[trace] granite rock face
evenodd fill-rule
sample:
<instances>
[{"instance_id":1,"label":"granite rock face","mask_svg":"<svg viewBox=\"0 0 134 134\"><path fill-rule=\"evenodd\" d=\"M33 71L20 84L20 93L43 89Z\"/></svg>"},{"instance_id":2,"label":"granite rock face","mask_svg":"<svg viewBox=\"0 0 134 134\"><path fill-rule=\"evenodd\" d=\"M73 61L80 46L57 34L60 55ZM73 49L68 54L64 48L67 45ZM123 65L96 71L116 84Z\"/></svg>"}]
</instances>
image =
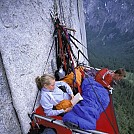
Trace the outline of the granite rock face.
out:
<instances>
[{"instance_id":1,"label":"granite rock face","mask_svg":"<svg viewBox=\"0 0 134 134\"><path fill-rule=\"evenodd\" d=\"M134 59L133 61L134 55L134 14L134 1L132 0L84 0L84 5L86 20L87 40L88 44L89 58L93 61L95 66L109 66L114 69L116 65L116 67L124 67L130 71L134 71L133 67L134 65ZM111 65L110 64L111 62L115 64Z\"/></svg>"},{"instance_id":2,"label":"granite rock face","mask_svg":"<svg viewBox=\"0 0 134 134\"><path fill-rule=\"evenodd\" d=\"M10 87L9 87L6 75L6 73L3 67L2 58L0 54L0 133L3 134L21 134L20 127L20 125L18 121L17 114L15 112L13 105L10 91Z\"/></svg>"},{"instance_id":3,"label":"granite rock face","mask_svg":"<svg viewBox=\"0 0 134 134\"><path fill-rule=\"evenodd\" d=\"M78 38L86 47L86 36L82 1L62 0L64 1L56 0L51 0L47 1L41 0L1 0L0 3L0 53L0 81L0 100L2 103L0 104L1 110L0 124L1 134L18 134L22 133L26 134L31 126L29 124L30 120L27 114L32 112L33 107L37 91L37 88L35 82L35 78L41 75L46 72L53 73L51 65L51 61L55 62L55 48L53 48L50 56L48 64L46 65L47 58L52 44L53 38L53 33L54 27L50 15L50 10L54 11L56 8L59 15L60 20L68 27L72 28L76 30L75 37ZM85 54L87 50L83 47L79 45L79 47ZM81 62L85 61L82 56L80 58ZM38 100L36 106L38 106ZM72 48L76 51L74 47Z\"/></svg>"}]
</instances>

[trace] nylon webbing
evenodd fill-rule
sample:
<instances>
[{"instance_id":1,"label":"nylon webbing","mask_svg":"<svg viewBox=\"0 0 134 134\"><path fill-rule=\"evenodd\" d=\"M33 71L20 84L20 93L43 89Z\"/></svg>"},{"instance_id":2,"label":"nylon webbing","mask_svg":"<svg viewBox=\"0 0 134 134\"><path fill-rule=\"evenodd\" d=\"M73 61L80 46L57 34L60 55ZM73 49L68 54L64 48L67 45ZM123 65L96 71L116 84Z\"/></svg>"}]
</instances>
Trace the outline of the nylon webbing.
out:
<instances>
[{"instance_id":1,"label":"nylon webbing","mask_svg":"<svg viewBox=\"0 0 134 134\"><path fill-rule=\"evenodd\" d=\"M49 52L45 66L45 68L43 72L43 74L44 74L48 61L52 50L54 43L54 39L53 42ZM34 109L37 101L38 95L40 90L38 89L34 103L33 107L32 112L34 112Z\"/></svg>"},{"instance_id":2,"label":"nylon webbing","mask_svg":"<svg viewBox=\"0 0 134 134\"><path fill-rule=\"evenodd\" d=\"M73 35L69 34L69 36L73 38L75 40L85 48L87 49L88 48L84 46L80 41L76 39Z\"/></svg>"}]
</instances>

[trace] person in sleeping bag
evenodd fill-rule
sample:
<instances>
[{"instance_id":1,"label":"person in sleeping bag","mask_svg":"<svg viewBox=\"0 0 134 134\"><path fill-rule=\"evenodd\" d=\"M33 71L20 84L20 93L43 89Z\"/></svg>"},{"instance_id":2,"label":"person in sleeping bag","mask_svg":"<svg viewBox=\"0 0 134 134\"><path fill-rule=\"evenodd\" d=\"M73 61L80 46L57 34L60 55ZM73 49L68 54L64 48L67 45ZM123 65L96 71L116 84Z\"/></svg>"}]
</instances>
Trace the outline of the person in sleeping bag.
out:
<instances>
[{"instance_id":1,"label":"person in sleeping bag","mask_svg":"<svg viewBox=\"0 0 134 134\"><path fill-rule=\"evenodd\" d=\"M100 115L107 107L110 101L109 94L109 93L106 88L105 88L100 84L93 79L92 77L87 77L89 78L84 78L83 82L82 83L82 94L83 100L81 101L72 108L72 110L67 113L63 116L63 122L69 127L74 127L87 130L91 129L94 130L96 129L96 122L100 116Z\"/></svg>"},{"instance_id":2,"label":"person in sleeping bag","mask_svg":"<svg viewBox=\"0 0 134 134\"><path fill-rule=\"evenodd\" d=\"M59 114L68 112L72 107L71 107L72 105L70 100L74 97L71 87L66 83L61 81L55 81L55 77L53 75L47 74L45 74L40 77L38 76L36 79L36 83L39 89L41 89L41 96L40 103L44 110L44 112L46 115L47 116L52 116L59 115ZM63 86L64 86L66 91L67 92L64 92L58 87Z\"/></svg>"}]
</instances>

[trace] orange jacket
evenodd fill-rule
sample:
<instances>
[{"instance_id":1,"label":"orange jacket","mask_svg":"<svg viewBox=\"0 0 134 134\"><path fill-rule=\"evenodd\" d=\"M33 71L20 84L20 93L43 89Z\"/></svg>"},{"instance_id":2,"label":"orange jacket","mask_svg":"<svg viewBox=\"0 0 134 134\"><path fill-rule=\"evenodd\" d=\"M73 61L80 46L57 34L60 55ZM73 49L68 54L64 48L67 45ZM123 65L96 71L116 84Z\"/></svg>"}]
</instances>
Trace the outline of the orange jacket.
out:
<instances>
[{"instance_id":1,"label":"orange jacket","mask_svg":"<svg viewBox=\"0 0 134 134\"><path fill-rule=\"evenodd\" d=\"M73 84L74 80L74 74L72 71L70 74L66 75L62 81L67 82L65 83L69 84L72 88L73 86L74 82ZM76 81L79 85L81 85L82 79L81 72L77 69L75 69L76 77ZM75 85L74 86L77 87L76 82Z\"/></svg>"},{"instance_id":2,"label":"orange jacket","mask_svg":"<svg viewBox=\"0 0 134 134\"><path fill-rule=\"evenodd\" d=\"M57 110L64 109L65 111L65 109L73 106L71 102L71 100L63 100L55 106Z\"/></svg>"},{"instance_id":3,"label":"orange jacket","mask_svg":"<svg viewBox=\"0 0 134 134\"><path fill-rule=\"evenodd\" d=\"M82 80L84 77L84 67L78 66L79 67L75 68L76 77L76 81L74 84L74 73L72 72L64 77L62 80L63 81L70 85L71 88L73 88L73 86L79 89L78 90L81 94L81 88L80 88L82 81Z\"/></svg>"}]
</instances>

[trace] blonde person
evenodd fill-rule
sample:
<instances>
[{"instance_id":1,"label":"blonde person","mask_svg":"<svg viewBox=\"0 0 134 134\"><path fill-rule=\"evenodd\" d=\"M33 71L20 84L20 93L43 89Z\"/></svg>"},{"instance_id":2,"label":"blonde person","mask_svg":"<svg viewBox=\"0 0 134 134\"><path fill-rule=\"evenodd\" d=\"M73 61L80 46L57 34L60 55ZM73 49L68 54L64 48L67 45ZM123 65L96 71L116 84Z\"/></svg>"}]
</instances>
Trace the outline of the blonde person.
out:
<instances>
[{"instance_id":1,"label":"blonde person","mask_svg":"<svg viewBox=\"0 0 134 134\"><path fill-rule=\"evenodd\" d=\"M60 81L55 81L55 77L53 75L47 74L42 75L41 77L37 77L36 80L36 82L39 89L40 86L41 92L41 96L40 103L43 108L46 115L47 116L53 116L58 115L62 113L65 113L71 110L71 106L66 108L60 109L57 110L53 108L54 106L58 105L61 101L66 100L71 100L74 96L71 88L67 83ZM64 92L58 87L60 86L64 86L66 90L66 92Z\"/></svg>"}]
</instances>

